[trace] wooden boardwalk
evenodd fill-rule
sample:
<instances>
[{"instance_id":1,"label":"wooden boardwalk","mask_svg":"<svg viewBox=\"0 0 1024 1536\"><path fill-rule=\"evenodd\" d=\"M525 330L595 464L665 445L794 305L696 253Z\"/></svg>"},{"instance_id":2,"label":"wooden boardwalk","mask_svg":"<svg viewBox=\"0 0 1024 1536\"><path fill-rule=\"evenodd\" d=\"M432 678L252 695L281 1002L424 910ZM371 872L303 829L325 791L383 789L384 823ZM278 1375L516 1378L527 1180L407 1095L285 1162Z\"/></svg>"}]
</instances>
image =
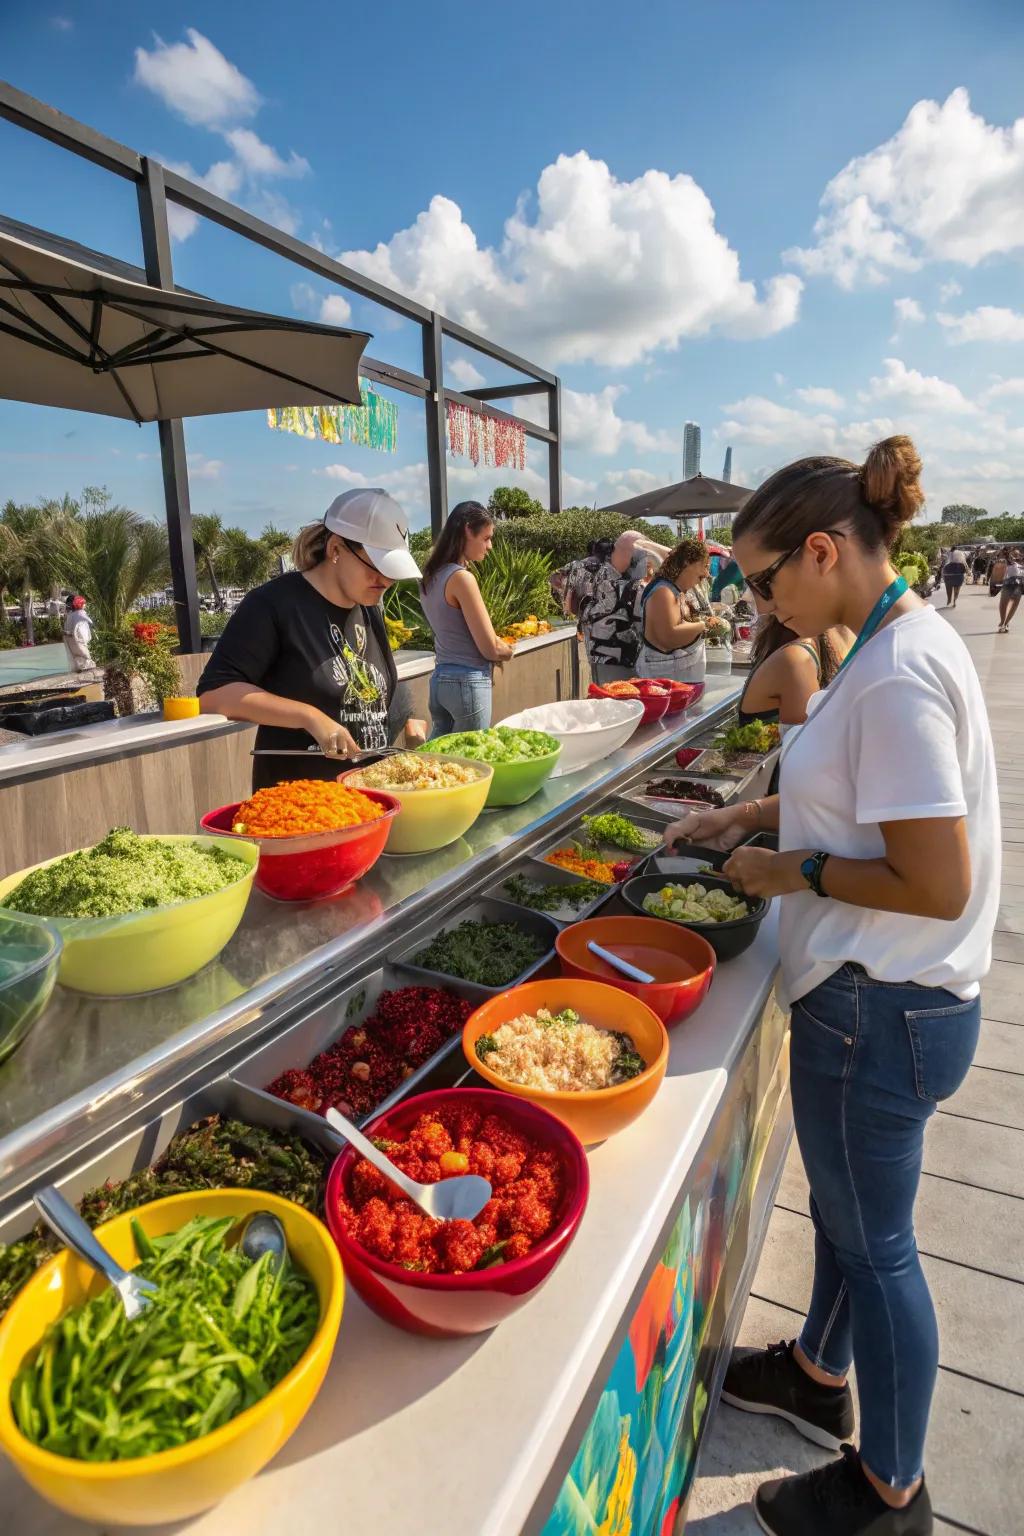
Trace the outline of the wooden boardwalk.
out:
<instances>
[{"instance_id":1,"label":"wooden boardwalk","mask_svg":"<svg viewBox=\"0 0 1024 1536\"><path fill-rule=\"evenodd\" d=\"M939 1532L962 1531L984 1536L1019 1536L1024 1529L1024 708L1024 609L1005 637L995 634L998 604L985 588L966 585L951 620L971 650L985 692L997 751L1004 847L1002 896L992 971L983 986L983 1022L976 1060L962 1089L932 1118L926 1136L923 1179L917 1210L918 1242L937 1309L940 1329L940 1369L925 1464ZM748 1503L763 1478L806 1469L828 1458L780 1421L751 1416L721 1405L702 1455L686 1528L694 1536L740 1536L758 1529ZM743 1344L763 1344L796 1334L811 1290L812 1239L804 1171L795 1144L784 1176L740 1335Z\"/></svg>"}]
</instances>

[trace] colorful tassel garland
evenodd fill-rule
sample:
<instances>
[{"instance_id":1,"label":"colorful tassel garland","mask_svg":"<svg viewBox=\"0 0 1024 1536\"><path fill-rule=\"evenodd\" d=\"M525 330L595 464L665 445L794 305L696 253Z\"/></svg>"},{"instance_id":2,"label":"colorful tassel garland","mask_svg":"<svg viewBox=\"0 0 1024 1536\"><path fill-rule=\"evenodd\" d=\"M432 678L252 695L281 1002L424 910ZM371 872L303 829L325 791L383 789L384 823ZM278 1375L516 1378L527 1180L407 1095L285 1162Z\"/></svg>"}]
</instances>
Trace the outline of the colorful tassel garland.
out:
<instances>
[{"instance_id":1,"label":"colorful tassel garland","mask_svg":"<svg viewBox=\"0 0 1024 1536\"><path fill-rule=\"evenodd\" d=\"M496 417L482 411L478 412L458 402L448 401L446 405L446 420L448 449L453 455L469 457L476 468L482 461L489 466L522 469L526 468L526 451L525 432L521 424L504 417Z\"/></svg>"},{"instance_id":2,"label":"colorful tassel garland","mask_svg":"<svg viewBox=\"0 0 1024 1536\"><path fill-rule=\"evenodd\" d=\"M364 379L360 379L361 406L345 405L291 406L267 409L267 423L269 428L337 445L347 442L385 453L393 453L397 450L398 422L397 406L379 395Z\"/></svg>"}]
</instances>

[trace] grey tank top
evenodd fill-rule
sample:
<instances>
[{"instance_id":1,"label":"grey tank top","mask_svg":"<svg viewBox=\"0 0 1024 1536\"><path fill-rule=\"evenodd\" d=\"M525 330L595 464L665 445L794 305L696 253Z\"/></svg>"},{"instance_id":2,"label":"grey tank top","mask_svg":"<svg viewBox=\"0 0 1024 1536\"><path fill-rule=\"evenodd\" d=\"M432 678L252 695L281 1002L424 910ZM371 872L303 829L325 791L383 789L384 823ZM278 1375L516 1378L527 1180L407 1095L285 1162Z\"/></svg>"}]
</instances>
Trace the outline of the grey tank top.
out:
<instances>
[{"instance_id":1,"label":"grey tank top","mask_svg":"<svg viewBox=\"0 0 1024 1536\"><path fill-rule=\"evenodd\" d=\"M448 604L445 597L445 589L450 578L465 567L451 562L440 569L427 586L420 584L421 600L424 614L434 635L436 661L440 664L453 663L491 671L491 663L482 655L471 634L461 609Z\"/></svg>"}]
</instances>

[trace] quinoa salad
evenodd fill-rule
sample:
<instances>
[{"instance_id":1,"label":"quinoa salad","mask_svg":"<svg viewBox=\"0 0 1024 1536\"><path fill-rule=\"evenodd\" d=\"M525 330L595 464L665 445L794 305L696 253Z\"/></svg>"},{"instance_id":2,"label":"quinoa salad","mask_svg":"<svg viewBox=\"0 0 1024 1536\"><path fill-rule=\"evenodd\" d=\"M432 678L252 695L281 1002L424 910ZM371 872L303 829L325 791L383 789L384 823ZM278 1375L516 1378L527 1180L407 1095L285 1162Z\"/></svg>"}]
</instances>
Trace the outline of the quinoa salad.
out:
<instances>
[{"instance_id":1,"label":"quinoa salad","mask_svg":"<svg viewBox=\"0 0 1024 1536\"><path fill-rule=\"evenodd\" d=\"M386 758L348 776L346 782L357 787L384 790L424 790L449 788L478 782L480 774L467 765L449 759L408 753Z\"/></svg>"},{"instance_id":2,"label":"quinoa salad","mask_svg":"<svg viewBox=\"0 0 1024 1536\"><path fill-rule=\"evenodd\" d=\"M495 1075L520 1086L554 1092L580 1092L608 1089L639 1075L647 1066L630 1036L590 1024L570 1007L555 1013L540 1007L535 1014L522 1014L476 1040L476 1055Z\"/></svg>"}]
</instances>

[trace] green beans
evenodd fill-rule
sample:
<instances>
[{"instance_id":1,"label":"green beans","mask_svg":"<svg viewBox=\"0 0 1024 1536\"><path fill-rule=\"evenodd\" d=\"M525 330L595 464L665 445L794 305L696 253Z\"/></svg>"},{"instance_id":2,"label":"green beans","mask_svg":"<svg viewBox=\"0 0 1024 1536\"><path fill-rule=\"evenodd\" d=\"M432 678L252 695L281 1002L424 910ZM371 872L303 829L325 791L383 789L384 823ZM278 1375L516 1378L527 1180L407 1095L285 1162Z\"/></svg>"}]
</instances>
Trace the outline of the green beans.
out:
<instances>
[{"instance_id":1,"label":"green beans","mask_svg":"<svg viewBox=\"0 0 1024 1536\"><path fill-rule=\"evenodd\" d=\"M237 1218L195 1217L174 1233L150 1239L136 1221L131 1222L142 1273L159 1287L152 1304L132 1322L126 1318L118 1293L109 1287L49 1326L32 1361L21 1368L11 1390L11 1409L22 1433L39 1446L58 1455L94 1462L129 1460L183 1445L216 1429L267 1395L301 1357L316 1330L319 1314L317 1293L307 1277L288 1265L278 1272L269 1252L252 1262L227 1240Z\"/></svg>"}]
</instances>

